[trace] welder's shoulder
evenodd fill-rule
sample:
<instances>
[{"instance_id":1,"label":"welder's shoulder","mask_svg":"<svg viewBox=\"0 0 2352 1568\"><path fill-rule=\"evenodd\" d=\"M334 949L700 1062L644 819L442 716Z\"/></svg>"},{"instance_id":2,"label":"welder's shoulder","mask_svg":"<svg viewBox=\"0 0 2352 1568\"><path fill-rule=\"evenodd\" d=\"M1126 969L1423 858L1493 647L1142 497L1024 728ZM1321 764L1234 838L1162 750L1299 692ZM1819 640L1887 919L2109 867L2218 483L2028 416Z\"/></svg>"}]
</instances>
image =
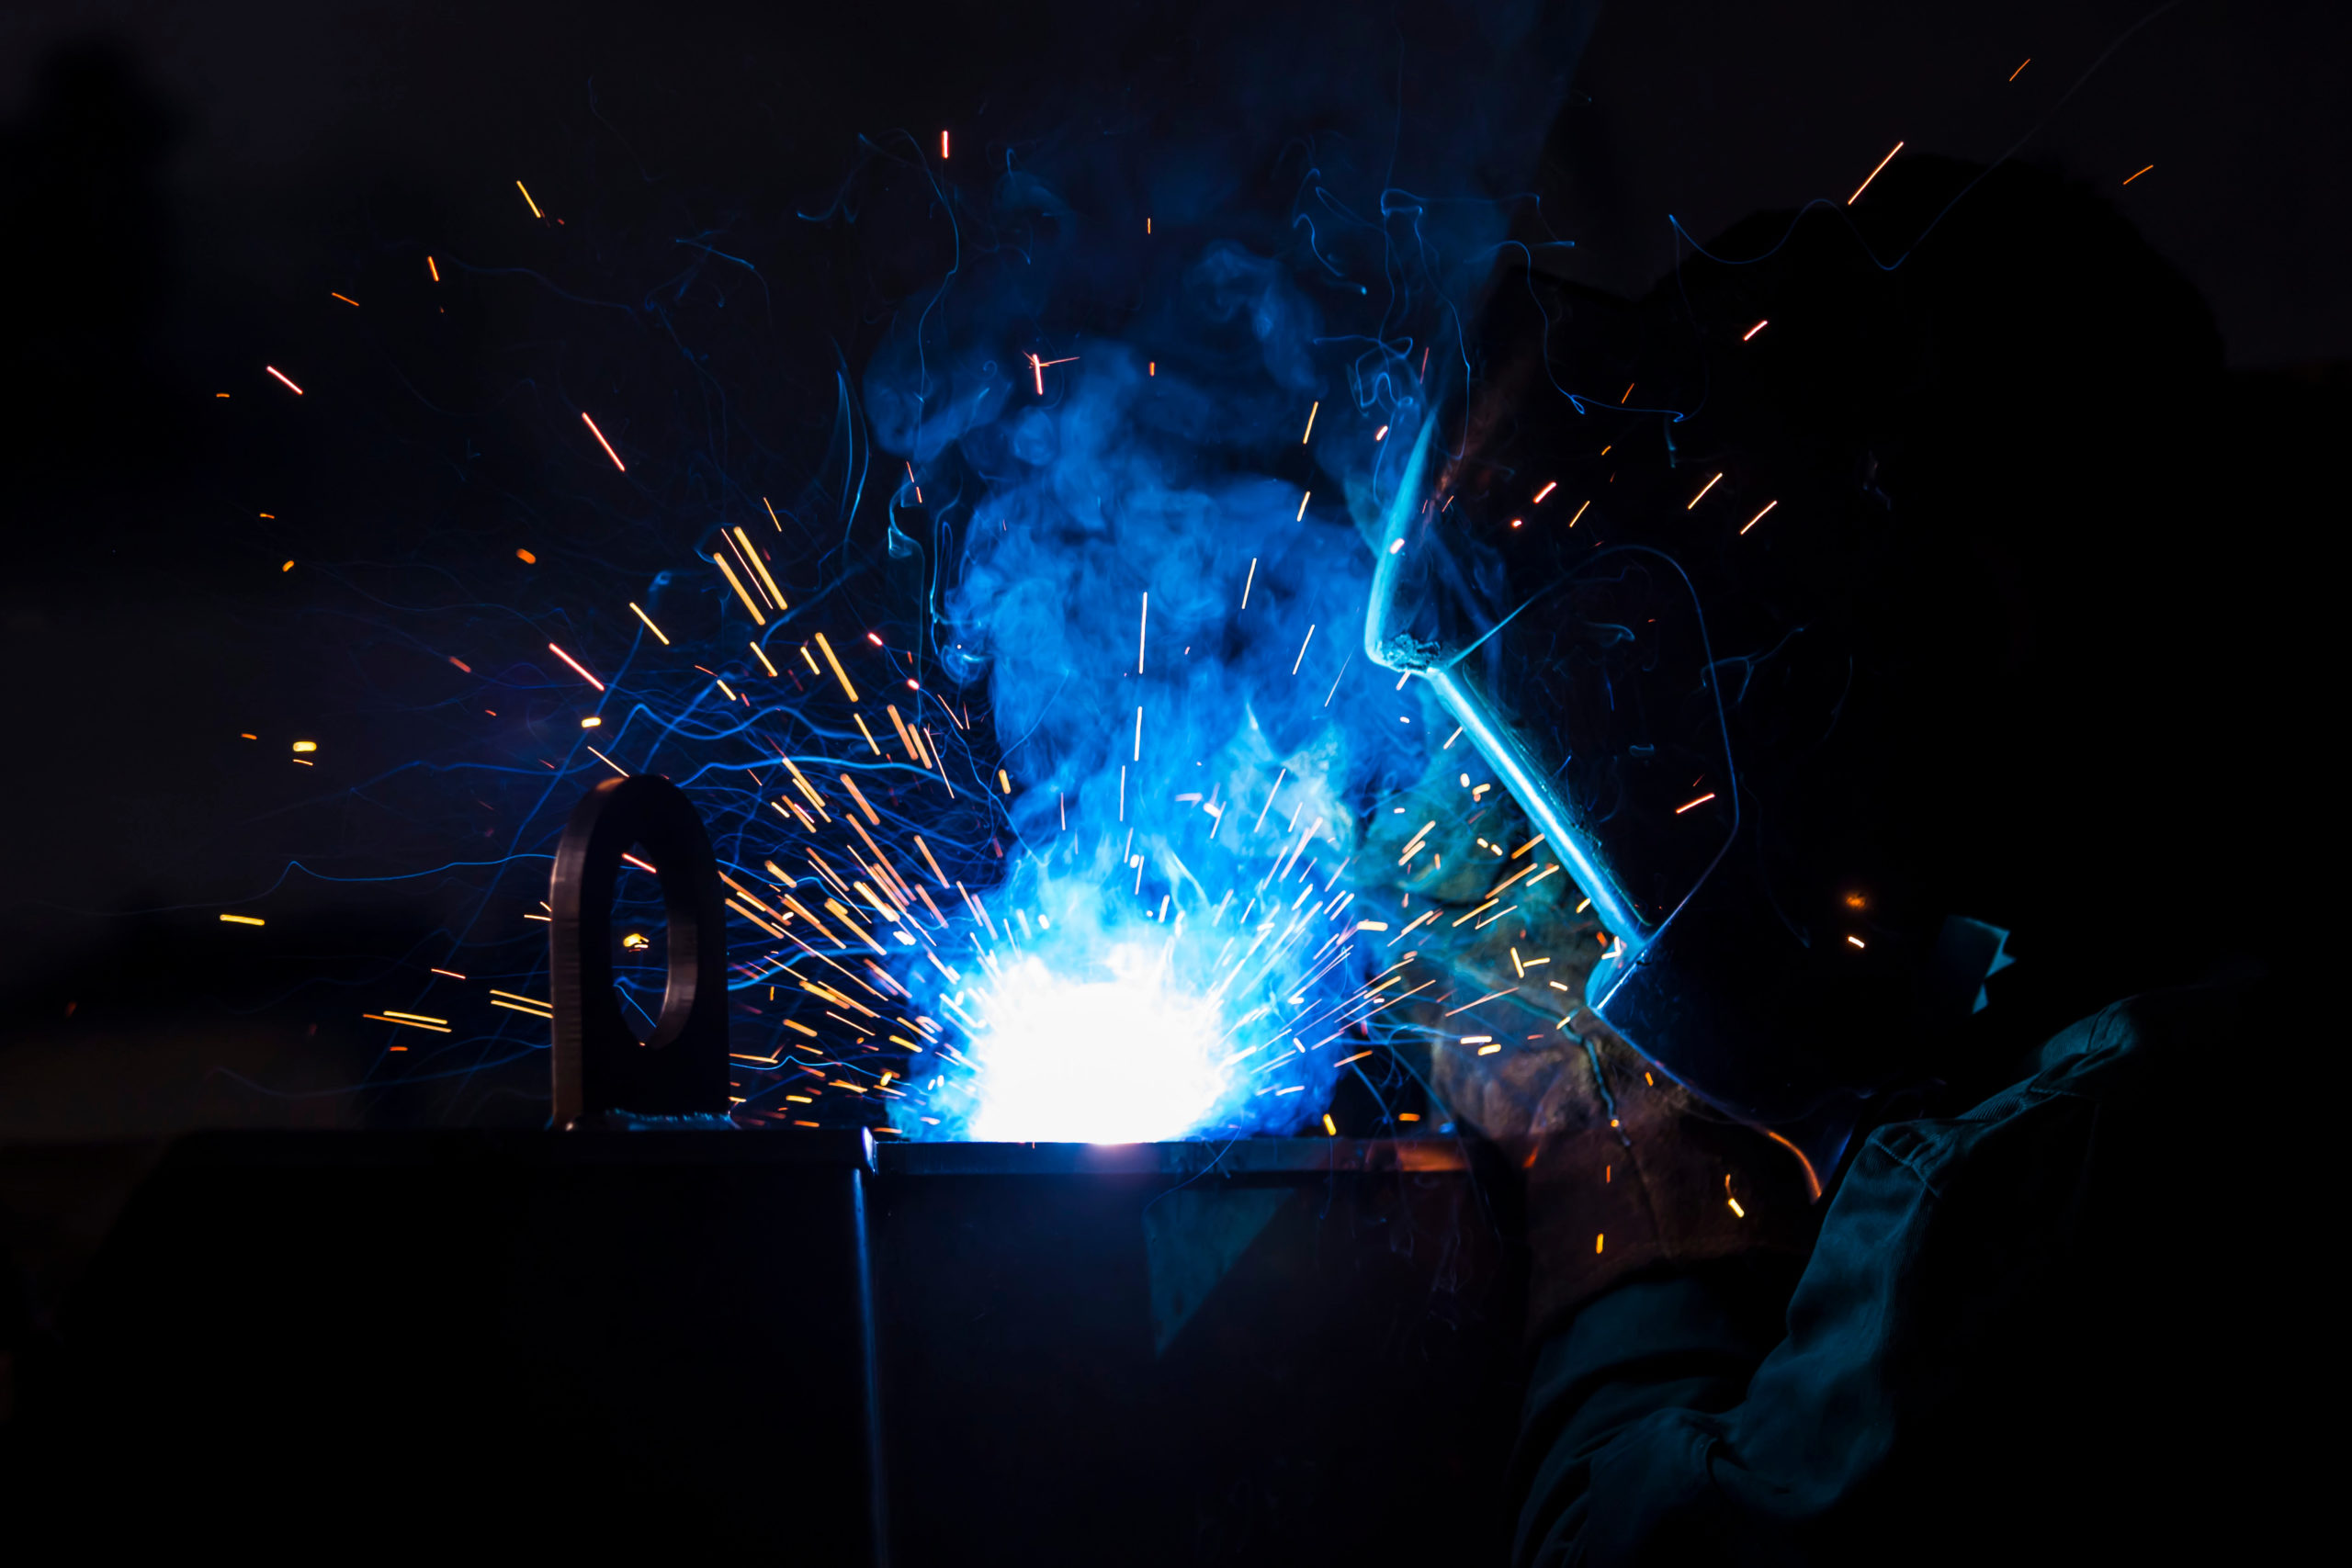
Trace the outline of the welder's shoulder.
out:
<instances>
[{"instance_id":1,"label":"welder's shoulder","mask_svg":"<svg viewBox=\"0 0 2352 1568\"><path fill-rule=\"evenodd\" d=\"M2037 1053L2031 1082L2067 1091L2098 1095L2119 1079L2191 1076L2219 1064L2239 1067L2248 1053L2289 1036L2293 1010L2289 1003L2290 987L2263 977L2197 985L2140 994L2119 1001L2052 1036Z\"/></svg>"},{"instance_id":2,"label":"welder's shoulder","mask_svg":"<svg viewBox=\"0 0 2352 1568\"><path fill-rule=\"evenodd\" d=\"M2086 1138L2096 1112L2134 1107L2157 1116L2211 1100L2217 1074L2233 1070L2256 1050L2289 1032L2284 988L2260 980L2195 986L2146 993L2118 1001L2057 1033L2036 1053L2029 1076L1957 1117L1892 1123L1872 1134L1870 1153L1904 1168L1931 1191L1939 1191L1958 1168L2026 1140L2070 1127Z\"/></svg>"}]
</instances>

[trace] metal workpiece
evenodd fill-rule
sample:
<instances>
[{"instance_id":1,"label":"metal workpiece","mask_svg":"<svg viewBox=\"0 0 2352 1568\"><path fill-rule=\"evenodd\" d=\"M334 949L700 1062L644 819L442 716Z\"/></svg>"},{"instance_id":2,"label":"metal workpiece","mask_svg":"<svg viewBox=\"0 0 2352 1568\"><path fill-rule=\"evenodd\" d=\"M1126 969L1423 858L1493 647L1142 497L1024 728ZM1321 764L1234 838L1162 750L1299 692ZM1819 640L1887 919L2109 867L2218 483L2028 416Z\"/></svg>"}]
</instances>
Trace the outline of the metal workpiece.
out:
<instances>
[{"instance_id":1,"label":"metal workpiece","mask_svg":"<svg viewBox=\"0 0 2352 1568\"><path fill-rule=\"evenodd\" d=\"M881 1172L895 1176L1096 1176L1240 1177L1393 1172L1461 1172L1469 1169L1468 1145L1451 1136L1398 1139L1252 1138L1112 1145L1038 1143L885 1143L876 1150Z\"/></svg>"},{"instance_id":2,"label":"metal workpiece","mask_svg":"<svg viewBox=\"0 0 2352 1568\"><path fill-rule=\"evenodd\" d=\"M641 1118L695 1116L724 1118L727 1113L727 930L716 858L700 815L678 786L656 775L604 780L576 807L560 841L550 879L549 971L551 979L553 1126L566 1129L613 1111ZM650 1038L640 1042L622 1013L614 987L611 909L621 863L633 845L642 847L661 884L667 931L668 974L657 1026Z\"/></svg>"}]
</instances>

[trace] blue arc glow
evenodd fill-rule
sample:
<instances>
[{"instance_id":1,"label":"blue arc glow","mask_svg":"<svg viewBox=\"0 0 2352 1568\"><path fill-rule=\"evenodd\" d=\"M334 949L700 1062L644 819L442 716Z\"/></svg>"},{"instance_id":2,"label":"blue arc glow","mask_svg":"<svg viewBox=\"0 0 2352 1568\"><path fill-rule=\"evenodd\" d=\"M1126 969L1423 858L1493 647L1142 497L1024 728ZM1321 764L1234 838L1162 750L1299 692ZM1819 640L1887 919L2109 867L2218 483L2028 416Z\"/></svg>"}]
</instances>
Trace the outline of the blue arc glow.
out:
<instances>
[{"instance_id":1,"label":"blue arc glow","mask_svg":"<svg viewBox=\"0 0 2352 1568\"><path fill-rule=\"evenodd\" d=\"M1015 960L976 999L981 1026L964 1049L978 1071L978 1108L967 1127L972 1137L983 1141L1148 1142L1184 1137L1217 1111L1231 1078L1216 1004L1172 985L1167 953L1131 944L1112 948L1102 959L1102 978L1077 978L1050 968L1035 955Z\"/></svg>"}]
</instances>

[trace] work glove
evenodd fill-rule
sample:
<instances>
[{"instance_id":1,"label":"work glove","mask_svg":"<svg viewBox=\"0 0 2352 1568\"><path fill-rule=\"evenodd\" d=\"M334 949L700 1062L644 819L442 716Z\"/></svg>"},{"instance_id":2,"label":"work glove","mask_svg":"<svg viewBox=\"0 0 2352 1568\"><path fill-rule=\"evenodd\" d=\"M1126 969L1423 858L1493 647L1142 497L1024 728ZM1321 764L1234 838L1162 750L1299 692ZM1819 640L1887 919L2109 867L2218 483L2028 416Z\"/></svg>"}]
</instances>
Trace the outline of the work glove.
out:
<instances>
[{"instance_id":1,"label":"work glove","mask_svg":"<svg viewBox=\"0 0 2352 1568\"><path fill-rule=\"evenodd\" d=\"M1403 979L1419 988L1388 1013L1391 1030L1427 1043L1430 1085L1456 1123L1492 1141L1523 1174L1531 1271L1530 1335L1545 1336L1583 1303L1635 1271L1754 1253L1809 1254L1818 1220L1808 1170L1790 1147L1712 1109L1628 1044L1585 1006L1584 986L1610 936L1592 917L1585 895L1536 848L1515 856L1528 830L1507 797L1444 822L1428 781L1375 816L1364 859L1396 871L1396 886L1422 922L1407 930L1387 961L1413 953ZM1397 863L1412 840L1396 841L1436 816L1441 825L1421 834L1423 867Z\"/></svg>"}]
</instances>

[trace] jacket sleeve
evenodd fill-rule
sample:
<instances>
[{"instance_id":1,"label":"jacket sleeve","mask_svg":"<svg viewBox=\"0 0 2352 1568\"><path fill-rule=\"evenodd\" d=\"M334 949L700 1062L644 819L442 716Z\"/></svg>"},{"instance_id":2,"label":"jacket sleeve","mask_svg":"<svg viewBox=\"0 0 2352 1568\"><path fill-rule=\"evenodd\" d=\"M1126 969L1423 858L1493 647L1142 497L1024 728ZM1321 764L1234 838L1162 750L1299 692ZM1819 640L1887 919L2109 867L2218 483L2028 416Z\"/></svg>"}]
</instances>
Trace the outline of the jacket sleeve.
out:
<instances>
[{"instance_id":1,"label":"jacket sleeve","mask_svg":"<svg viewBox=\"0 0 2352 1568\"><path fill-rule=\"evenodd\" d=\"M1793 1295L1775 1292L1770 1265L1742 1261L1636 1279L1589 1303L1540 1352L1529 1393L1520 1459L1527 1486L1513 1553L1518 1563L1780 1560L1790 1548L1789 1529L1838 1506L1843 1495L1875 1468L1892 1434L1886 1378L1909 1239L1930 1196L1910 1168L1874 1141L1856 1161ZM1777 1309L1787 1303L1785 1337Z\"/></svg>"},{"instance_id":2,"label":"jacket sleeve","mask_svg":"<svg viewBox=\"0 0 2352 1568\"><path fill-rule=\"evenodd\" d=\"M1778 1562L1958 1554L2048 1556L2065 1540L2091 1556L2121 1561L2127 1539L2170 1557L2201 1537L2241 1552L2262 1515L2231 1501L2278 1491L2256 1409L2264 1389L2302 1385L2267 1368L2267 1347L2296 1343L2262 1274L2281 1265L2255 1240L2268 1189L2223 1181L2196 1139L2214 1122L2216 1040L2289 1037L2301 1026L2218 988L2136 998L2076 1025L2044 1046L2036 1074L1958 1118L1882 1126L1854 1159L1779 1324L1769 1281L1753 1259L1642 1276L1593 1299L1539 1353L1518 1459L1517 1563Z\"/></svg>"}]
</instances>

